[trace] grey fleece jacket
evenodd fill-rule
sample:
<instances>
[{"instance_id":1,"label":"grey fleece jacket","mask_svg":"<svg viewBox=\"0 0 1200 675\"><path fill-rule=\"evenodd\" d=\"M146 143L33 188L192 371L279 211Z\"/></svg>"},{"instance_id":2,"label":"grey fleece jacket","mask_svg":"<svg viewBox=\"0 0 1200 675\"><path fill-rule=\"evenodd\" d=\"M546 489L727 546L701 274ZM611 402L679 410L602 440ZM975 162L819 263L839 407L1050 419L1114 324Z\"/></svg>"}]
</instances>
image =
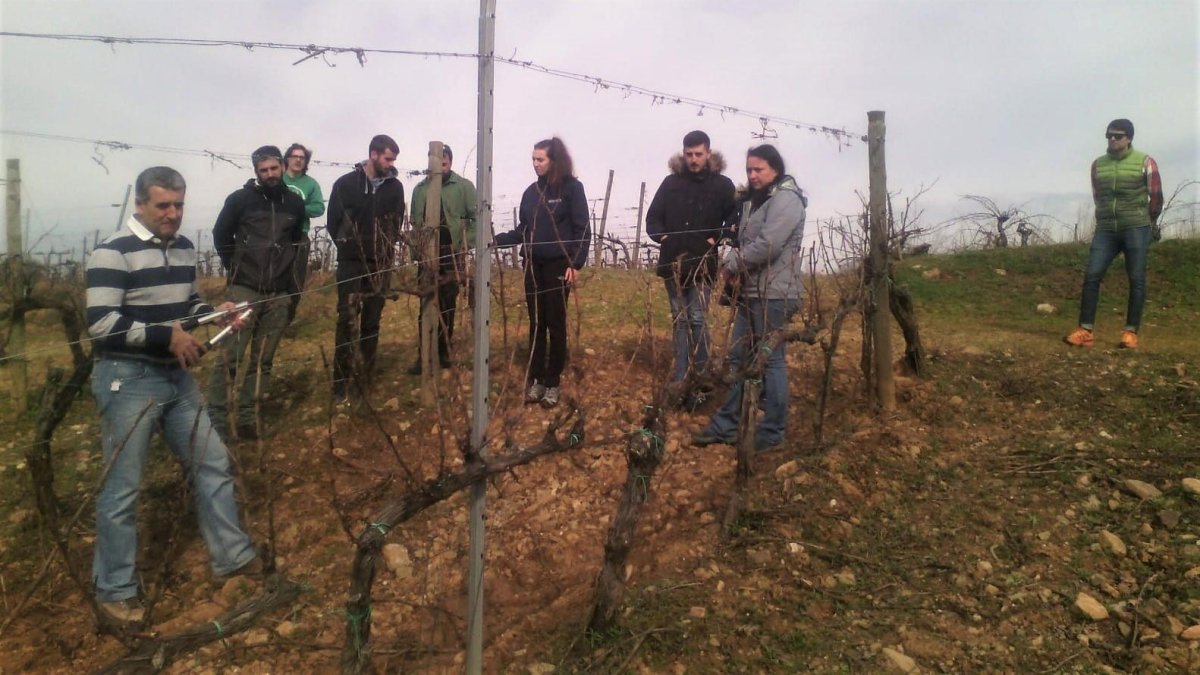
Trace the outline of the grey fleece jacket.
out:
<instances>
[{"instance_id":1,"label":"grey fleece jacket","mask_svg":"<svg viewBox=\"0 0 1200 675\"><path fill-rule=\"evenodd\" d=\"M734 250L726 263L727 269L734 274L745 273L748 278L743 286L743 294L750 298L777 300L782 299L800 300L803 293L803 237L807 200L793 178L785 175L770 191L765 202L751 211L750 201L745 203L738 231L739 249Z\"/></svg>"}]
</instances>

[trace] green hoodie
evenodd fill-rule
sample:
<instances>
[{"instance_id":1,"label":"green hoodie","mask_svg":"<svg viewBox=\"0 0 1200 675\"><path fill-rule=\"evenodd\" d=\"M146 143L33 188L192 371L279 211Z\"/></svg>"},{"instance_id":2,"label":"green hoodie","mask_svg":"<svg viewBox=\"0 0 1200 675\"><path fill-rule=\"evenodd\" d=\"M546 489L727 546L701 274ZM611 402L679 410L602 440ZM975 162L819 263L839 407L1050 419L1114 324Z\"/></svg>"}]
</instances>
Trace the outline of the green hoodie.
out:
<instances>
[{"instance_id":1,"label":"green hoodie","mask_svg":"<svg viewBox=\"0 0 1200 675\"><path fill-rule=\"evenodd\" d=\"M478 200L475 188L471 182L452 171L443 181L441 190L442 215L440 224L448 229L451 236L452 246L455 251L474 249ZM411 223L414 228L424 227L425 219L426 188L428 183L428 176L413 189L411 203Z\"/></svg>"},{"instance_id":2,"label":"green hoodie","mask_svg":"<svg viewBox=\"0 0 1200 675\"><path fill-rule=\"evenodd\" d=\"M284 171L283 181L291 190L299 195L304 201L307 218L302 221L302 231L306 238L310 227L310 219L322 215L325 210L323 195L320 187L316 180L305 174L294 178Z\"/></svg>"}]
</instances>

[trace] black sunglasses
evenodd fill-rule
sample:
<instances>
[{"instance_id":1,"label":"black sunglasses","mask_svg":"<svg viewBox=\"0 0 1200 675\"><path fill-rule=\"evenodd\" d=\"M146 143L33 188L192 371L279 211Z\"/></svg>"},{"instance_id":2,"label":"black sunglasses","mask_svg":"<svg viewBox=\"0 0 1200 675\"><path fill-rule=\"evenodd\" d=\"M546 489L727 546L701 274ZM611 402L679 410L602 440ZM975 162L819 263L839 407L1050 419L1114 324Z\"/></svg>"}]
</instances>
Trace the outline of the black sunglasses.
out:
<instances>
[{"instance_id":1,"label":"black sunglasses","mask_svg":"<svg viewBox=\"0 0 1200 675\"><path fill-rule=\"evenodd\" d=\"M1105 137L1110 140L1117 139L1117 140L1126 138L1128 134L1122 133L1106 133Z\"/></svg>"}]
</instances>

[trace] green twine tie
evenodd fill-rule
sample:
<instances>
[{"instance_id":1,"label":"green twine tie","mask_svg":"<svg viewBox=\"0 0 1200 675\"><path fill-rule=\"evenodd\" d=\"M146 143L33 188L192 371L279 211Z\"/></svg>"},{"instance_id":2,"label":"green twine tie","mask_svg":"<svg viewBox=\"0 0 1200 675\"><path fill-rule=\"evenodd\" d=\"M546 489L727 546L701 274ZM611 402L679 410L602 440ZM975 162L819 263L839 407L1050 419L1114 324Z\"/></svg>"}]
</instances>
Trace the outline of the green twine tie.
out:
<instances>
[{"instance_id":1,"label":"green twine tie","mask_svg":"<svg viewBox=\"0 0 1200 675\"><path fill-rule=\"evenodd\" d=\"M655 449L662 448L665 444L665 440L661 437L657 435L652 431L644 427L638 430L638 433L645 437L649 438L653 441Z\"/></svg>"},{"instance_id":2,"label":"green twine tie","mask_svg":"<svg viewBox=\"0 0 1200 675\"><path fill-rule=\"evenodd\" d=\"M377 530L381 535L385 536L388 534L389 528L386 524L382 523L371 523L370 528Z\"/></svg>"},{"instance_id":3,"label":"green twine tie","mask_svg":"<svg viewBox=\"0 0 1200 675\"><path fill-rule=\"evenodd\" d=\"M223 628L221 624L218 620L212 620L211 624L215 626L216 630L216 633L219 638L223 636Z\"/></svg>"},{"instance_id":4,"label":"green twine tie","mask_svg":"<svg viewBox=\"0 0 1200 675\"><path fill-rule=\"evenodd\" d=\"M641 487L642 493L641 498L644 502L648 497L648 476L640 474L635 476L636 485Z\"/></svg>"},{"instance_id":5,"label":"green twine tie","mask_svg":"<svg viewBox=\"0 0 1200 675\"><path fill-rule=\"evenodd\" d=\"M362 648L362 623L370 618L372 609L369 605L361 615L356 615L347 611L347 618L352 625L354 633L355 649L357 655L361 656Z\"/></svg>"}]
</instances>

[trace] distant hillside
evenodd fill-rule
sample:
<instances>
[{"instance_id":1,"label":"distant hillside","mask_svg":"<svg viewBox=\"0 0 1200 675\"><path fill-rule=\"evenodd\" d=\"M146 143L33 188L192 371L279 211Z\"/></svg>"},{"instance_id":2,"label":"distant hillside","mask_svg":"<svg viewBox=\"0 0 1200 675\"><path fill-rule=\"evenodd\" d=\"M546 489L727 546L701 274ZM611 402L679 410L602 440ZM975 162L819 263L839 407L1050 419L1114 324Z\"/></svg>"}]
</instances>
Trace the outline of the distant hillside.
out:
<instances>
[{"instance_id":1,"label":"distant hillside","mask_svg":"<svg viewBox=\"0 0 1200 675\"><path fill-rule=\"evenodd\" d=\"M1088 243L1072 243L1047 246L982 250L909 258L897 264L897 282L912 292L920 315L970 335L971 329L1058 334L1073 326L1078 311L1082 277L1088 254ZM1157 333L1183 348L1190 339L1193 352L1200 339L1195 337L1195 328L1200 320L1200 239L1160 241L1151 247L1148 276L1148 299L1145 311L1143 335ZM1098 331L1115 335L1122 326L1128 287L1122 258L1116 259L1101 287L1101 302L1097 320ZM1035 311L1039 303L1051 303L1058 310L1049 316Z\"/></svg>"}]
</instances>

